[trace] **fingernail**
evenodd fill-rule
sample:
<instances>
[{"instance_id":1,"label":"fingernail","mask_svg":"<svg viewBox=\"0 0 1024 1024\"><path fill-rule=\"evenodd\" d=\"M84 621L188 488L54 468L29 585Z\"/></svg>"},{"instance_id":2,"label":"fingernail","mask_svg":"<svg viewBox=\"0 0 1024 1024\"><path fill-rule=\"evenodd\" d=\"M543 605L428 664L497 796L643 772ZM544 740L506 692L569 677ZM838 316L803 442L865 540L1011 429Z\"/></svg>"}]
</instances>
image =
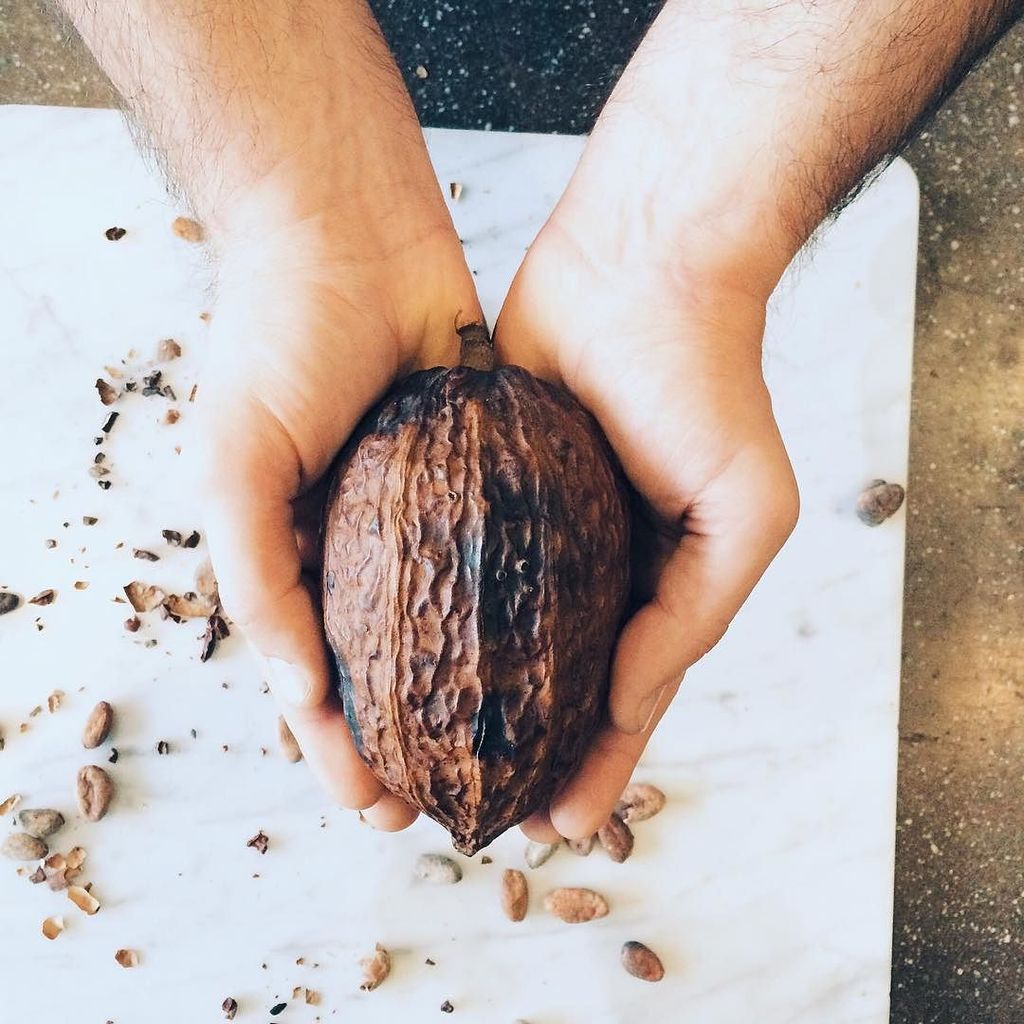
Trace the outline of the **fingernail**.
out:
<instances>
[{"instance_id":1,"label":"fingernail","mask_svg":"<svg viewBox=\"0 0 1024 1024\"><path fill-rule=\"evenodd\" d=\"M305 674L292 664L280 658L266 658L266 666L270 677L269 682L270 687L275 696L287 703L295 705L301 705L307 700L310 690L309 684Z\"/></svg>"},{"instance_id":2,"label":"fingernail","mask_svg":"<svg viewBox=\"0 0 1024 1024\"><path fill-rule=\"evenodd\" d=\"M667 684L664 684L648 695L640 705L637 711L636 721L638 727L636 732L645 732L649 727L654 716L658 709L661 700L667 688Z\"/></svg>"}]
</instances>

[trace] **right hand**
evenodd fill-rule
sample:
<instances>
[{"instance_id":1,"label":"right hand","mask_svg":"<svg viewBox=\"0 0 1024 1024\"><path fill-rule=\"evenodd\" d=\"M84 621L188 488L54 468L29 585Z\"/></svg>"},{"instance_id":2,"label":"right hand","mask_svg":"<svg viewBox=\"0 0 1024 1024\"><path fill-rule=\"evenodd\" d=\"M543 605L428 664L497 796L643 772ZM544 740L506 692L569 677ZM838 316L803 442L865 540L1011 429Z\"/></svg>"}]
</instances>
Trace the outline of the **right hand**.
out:
<instances>
[{"instance_id":1,"label":"right hand","mask_svg":"<svg viewBox=\"0 0 1024 1024\"><path fill-rule=\"evenodd\" d=\"M205 488L205 527L226 610L261 657L268 682L314 773L338 805L362 809L371 825L390 830L407 826L417 811L384 791L357 754L332 683L319 600L320 553L317 533L326 489L317 486L359 419L397 376L457 359L456 324L481 317L475 287L435 179L421 190L386 196L350 192L336 208L275 221L275 203L253 202L266 216L250 216L243 231L225 230L220 237L219 294L211 325L212 351L197 395L202 419L198 440Z\"/></svg>"}]
</instances>

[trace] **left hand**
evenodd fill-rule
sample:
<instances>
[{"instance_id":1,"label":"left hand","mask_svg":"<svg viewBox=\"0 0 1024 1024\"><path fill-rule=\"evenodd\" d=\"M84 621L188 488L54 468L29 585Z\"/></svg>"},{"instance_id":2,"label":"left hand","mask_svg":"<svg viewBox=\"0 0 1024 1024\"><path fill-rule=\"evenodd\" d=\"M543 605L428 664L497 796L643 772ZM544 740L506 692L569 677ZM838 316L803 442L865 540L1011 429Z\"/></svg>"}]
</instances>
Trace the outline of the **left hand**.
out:
<instances>
[{"instance_id":1,"label":"left hand","mask_svg":"<svg viewBox=\"0 0 1024 1024\"><path fill-rule=\"evenodd\" d=\"M553 801L549 811L536 814L522 826L532 839L587 838L606 820L688 667L713 647L795 525L798 505L796 482L774 419L760 367L766 295L745 286L758 275L717 270L704 276L700 262L681 266L672 253L659 260L657 245L637 244L635 219L623 227L622 243L609 246L608 212L563 202L529 252L513 283L495 330L500 362L524 365L537 375L566 385L597 418L645 506L635 517L633 580L638 609L622 631L613 660L608 718L575 775Z\"/></svg>"}]
</instances>

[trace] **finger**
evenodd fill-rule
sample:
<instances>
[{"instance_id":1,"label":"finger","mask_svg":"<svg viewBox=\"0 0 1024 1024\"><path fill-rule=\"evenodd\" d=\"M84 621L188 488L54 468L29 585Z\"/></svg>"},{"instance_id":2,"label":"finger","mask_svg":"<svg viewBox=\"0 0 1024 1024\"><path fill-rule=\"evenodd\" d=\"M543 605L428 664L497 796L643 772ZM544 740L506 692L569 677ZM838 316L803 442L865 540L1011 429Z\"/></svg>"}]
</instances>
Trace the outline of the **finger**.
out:
<instances>
[{"instance_id":1,"label":"finger","mask_svg":"<svg viewBox=\"0 0 1024 1024\"><path fill-rule=\"evenodd\" d=\"M403 800L393 794L385 792L377 800L374 804L363 810L362 814L364 819L374 828L381 831L393 832L404 829L413 823L418 816L418 811Z\"/></svg>"},{"instance_id":2,"label":"finger","mask_svg":"<svg viewBox=\"0 0 1024 1024\"><path fill-rule=\"evenodd\" d=\"M337 802L350 807L370 806L378 797L381 789L357 754L340 710L328 701L330 677L317 607L302 581L299 553L294 532L291 498L297 488L300 473L296 454L282 427L260 403L235 403L231 428L235 443L226 445L220 426L215 424L207 436L209 457L206 469L205 523L210 550L225 608L257 652L264 657L270 685L311 768Z\"/></svg>"},{"instance_id":3,"label":"finger","mask_svg":"<svg viewBox=\"0 0 1024 1024\"><path fill-rule=\"evenodd\" d=\"M678 683L662 693L646 730L633 734L625 733L610 724L603 727L588 750L578 771L557 795L550 808L551 823L558 833L570 839L582 840L591 836L607 821L623 791L627 785L653 731L678 689Z\"/></svg>"},{"instance_id":4,"label":"finger","mask_svg":"<svg viewBox=\"0 0 1024 1024\"><path fill-rule=\"evenodd\" d=\"M612 722L621 730L636 733L644 729L660 697L667 688L678 685L685 670L715 645L792 530L796 520L798 503L795 481L781 443L744 449L709 487L687 517L687 531L662 570L653 599L634 615L621 634L614 657L609 705Z\"/></svg>"},{"instance_id":5,"label":"finger","mask_svg":"<svg viewBox=\"0 0 1024 1024\"><path fill-rule=\"evenodd\" d=\"M558 831L553 825L547 810L541 810L534 813L521 823L520 827L527 838L535 842L544 843L551 843L560 842L562 837Z\"/></svg>"}]
</instances>

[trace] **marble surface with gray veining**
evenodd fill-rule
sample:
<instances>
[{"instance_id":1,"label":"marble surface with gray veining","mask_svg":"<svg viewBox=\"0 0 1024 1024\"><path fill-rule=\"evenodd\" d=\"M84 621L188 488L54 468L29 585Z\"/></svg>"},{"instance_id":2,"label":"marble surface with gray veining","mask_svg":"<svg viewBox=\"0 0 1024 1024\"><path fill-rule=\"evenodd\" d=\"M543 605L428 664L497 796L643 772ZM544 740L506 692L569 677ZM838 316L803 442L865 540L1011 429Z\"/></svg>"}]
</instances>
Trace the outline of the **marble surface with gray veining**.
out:
<instances>
[{"instance_id":1,"label":"marble surface with gray veining","mask_svg":"<svg viewBox=\"0 0 1024 1024\"><path fill-rule=\"evenodd\" d=\"M176 210L113 112L10 108L0 111L0 584L27 597L52 586L57 601L0 617L0 799L18 791L25 806L57 806L69 820L50 845L88 849L85 876L103 907L93 918L0 863L0 976L10 1019L141 1022L218 1019L225 995L239 1000L239 1020L261 1020L276 1002L289 1002L281 1021L435 1021L449 999L457 1021L546 1024L686 1020L725 1024L754 1017L764 1024L882 1024L887 1018L904 515L872 531L852 511L859 488L874 478L905 479L917 199L913 174L898 163L809 248L774 300L765 367L800 484L804 511L797 531L721 644L689 677L637 774L665 788L670 802L661 816L637 826L636 853L623 865L562 852L530 874L531 908L522 925L505 921L497 898L501 868L522 865L523 837L509 833L471 863L457 887L429 887L411 880L416 855L447 850L445 834L425 820L399 836L376 835L349 813L327 807L303 767L287 764L275 746L275 712L254 664L235 635L204 665L197 660L199 625L148 621L136 635L122 629L127 607L112 601L132 578L185 590L204 551L168 548L159 531L202 525L186 467L195 408L186 399L204 360L208 272L198 251L170 233ZM582 143L572 138L432 132L429 140L440 180L465 186L453 213L492 317L518 261L570 172ZM179 340L184 355L164 370L177 398L127 396L104 444L92 442L106 416L92 382L135 350L134 364L145 365L165 336ZM601 921L570 928L544 915L540 901L548 887L586 884L606 894L612 911ZM118 795L107 818L91 825L74 810L74 772L90 760L109 767ZM626 976L617 961L627 939L643 940L662 954L667 978L650 986ZM87 711L101 698L117 705L117 727L105 747L87 754L78 739ZM378 941L394 953L394 974L378 991L361 994L354 962ZM106 453L112 487L103 492L87 472L98 449ZM64 914L66 931L50 943L39 932L49 914ZM113 960L118 948L138 949L140 966L126 971ZM292 999L295 985L321 993L318 1007ZM270 839L265 856L245 844L261 828ZM161 554L154 564L131 558L133 546ZM66 696L52 715L44 705L55 688ZM128 231L118 243L103 238L112 224ZM162 422L169 405L182 413L176 424Z\"/></svg>"}]
</instances>

